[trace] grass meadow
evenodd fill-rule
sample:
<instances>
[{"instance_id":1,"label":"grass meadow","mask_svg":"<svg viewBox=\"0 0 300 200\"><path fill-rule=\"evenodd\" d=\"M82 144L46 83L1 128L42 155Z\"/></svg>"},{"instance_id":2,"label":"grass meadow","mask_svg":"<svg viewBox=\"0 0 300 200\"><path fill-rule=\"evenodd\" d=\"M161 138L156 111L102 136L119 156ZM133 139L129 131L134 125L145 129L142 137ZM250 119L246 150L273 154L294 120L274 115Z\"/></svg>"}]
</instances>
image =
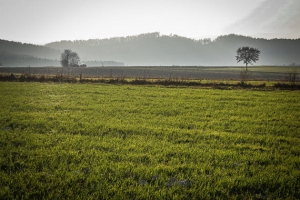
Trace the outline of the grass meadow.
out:
<instances>
[{"instance_id":1,"label":"grass meadow","mask_svg":"<svg viewBox=\"0 0 300 200\"><path fill-rule=\"evenodd\" d=\"M123 85L89 84L0 82L0 168L0 199L300 199L300 92L286 90L216 89L207 88Z\"/></svg>"}]
</instances>

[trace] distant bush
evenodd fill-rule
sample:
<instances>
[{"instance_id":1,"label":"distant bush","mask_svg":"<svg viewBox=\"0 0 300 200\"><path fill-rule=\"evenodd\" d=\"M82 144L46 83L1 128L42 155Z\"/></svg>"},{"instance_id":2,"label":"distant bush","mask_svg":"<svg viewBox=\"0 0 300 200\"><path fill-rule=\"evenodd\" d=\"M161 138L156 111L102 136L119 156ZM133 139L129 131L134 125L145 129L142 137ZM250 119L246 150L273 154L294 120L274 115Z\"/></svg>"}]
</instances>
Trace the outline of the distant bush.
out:
<instances>
[{"instance_id":1,"label":"distant bush","mask_svg":"<svg viewBox=\"0 0 300 200\"><path fill-rule=\"evenodd\" d=\"M274 86L275 88L284 89L295 89L299 90L300 89L300 85L299 84L295 84L283 83L275 83Z\"/></svg>"},{"instance_id":2,"label":"distant bush","mask_svg":"<svg viewBox=\"0 0 300 200\"><path fill-rule=\"evenodd\" d=\"M290 71L286 73L285 80L289 82L291 85L295 85L298 79L298 74L296 69L292 70L290 70Z\"/></svg>"},{"instance_id":3,"label":"distant bush","mask_svg":"<svg viewBox=\"0 0 300 200\"><path fill-rule=\"evenodd\" d=\"M0 74L0 80L3 81L15 81L17 79L14 74L11 73L10 75L4 75Z\"/></svg>"}]
</instances>

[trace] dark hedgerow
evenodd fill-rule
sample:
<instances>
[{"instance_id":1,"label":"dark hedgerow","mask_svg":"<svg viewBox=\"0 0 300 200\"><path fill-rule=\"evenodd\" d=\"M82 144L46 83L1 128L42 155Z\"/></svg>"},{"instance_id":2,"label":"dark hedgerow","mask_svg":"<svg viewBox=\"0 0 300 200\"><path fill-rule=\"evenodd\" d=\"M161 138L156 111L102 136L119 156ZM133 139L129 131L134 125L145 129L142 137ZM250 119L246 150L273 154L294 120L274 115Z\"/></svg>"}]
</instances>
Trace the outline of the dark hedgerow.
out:
<instances>
[{"instance_id":1,"label":"dark hedgerow","mask_svg":"<svg viewBox=\"0 0 300 200\"><path fill-rule=\"evenodd\" d=\"M202 82L201 80L177 79L176 78L172 79L171 78L165 79L148 79L144 78L140 79L135 79L131 80L124 77L108 78L110 79L102 78L83 78L79 79L75 77L71 76L65 76L59 75L55 76L37 75L33 75L23 74L19 76L15 76L14 74L6 75L0 74L0 81L30 82L55 82L78 83L95 83L118 84L143 85L151 85L174 86L185 86L208 87L224 89L227 88L269 88L288 89L299 90L300 86L297 82L293 82L293 84L282 82L275 83L273 86L267 86L266 83L254 84L243 81L234 83L230 82L225 83L220 81L216 81Z\"/></svg>"}]
</instances>

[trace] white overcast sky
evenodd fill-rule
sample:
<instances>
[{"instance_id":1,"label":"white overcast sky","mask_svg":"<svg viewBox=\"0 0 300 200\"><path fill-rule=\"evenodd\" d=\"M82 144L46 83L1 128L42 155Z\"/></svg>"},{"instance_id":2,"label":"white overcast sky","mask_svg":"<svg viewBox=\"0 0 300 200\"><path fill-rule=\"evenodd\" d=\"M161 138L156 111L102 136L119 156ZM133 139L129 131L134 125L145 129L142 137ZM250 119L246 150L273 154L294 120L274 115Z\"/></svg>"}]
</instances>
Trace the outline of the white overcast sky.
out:
<instances>
[{"instance_id":1,"label":"white overcast sky","mask_svg":"<svg viewBox=\"0 0 300 200\"><path fill-rule=\"evenodd\" d=\"M142 33L155 32L159 32L162 34L176 34L182 36L198 39L208 37L215 37L223 34L223 28L241 19L247 15L260 4L264 0L0 0L0 39L39 44L43 44L49 42L64 40L107 38L119 36L137 35Z\"/></svg>"}]
</instances>

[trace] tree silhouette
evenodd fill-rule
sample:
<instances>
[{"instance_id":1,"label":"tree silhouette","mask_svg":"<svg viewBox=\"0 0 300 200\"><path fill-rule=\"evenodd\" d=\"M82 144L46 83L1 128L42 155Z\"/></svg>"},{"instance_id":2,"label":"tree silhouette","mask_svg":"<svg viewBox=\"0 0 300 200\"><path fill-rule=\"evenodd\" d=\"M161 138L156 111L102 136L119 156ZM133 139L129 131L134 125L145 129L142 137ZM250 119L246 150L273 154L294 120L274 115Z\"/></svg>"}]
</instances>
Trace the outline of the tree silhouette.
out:
<instances>
[{"instance_id":1,"label":"tree silhouette","mask_svg":"<svg viewBox=\"0 0 300 200\"><path fill-rule=\"evenodd\" d=\"M73 50L67 49L65 49L63 53L61 55L61 65L64 67L73 67L78 66L78 64L80 60L80 59L77 53L72 51Z\"/></svg>"},{"instance_id":2,"label":"tree silhouette","mask_svg":"<svg viewBox=\"0 0 300 200\"><path fill-rule=\"evenodd\" d=\"M257 48L247 47L241 47L237 49L237 54L236 58L237 62L243 61L246 66L246 71L248 71L247 67L249 63L250 64L254 64L252 63L255 62L259 60L259 58L260 50L256 49Z\"/></svg>"}]
</instances>

